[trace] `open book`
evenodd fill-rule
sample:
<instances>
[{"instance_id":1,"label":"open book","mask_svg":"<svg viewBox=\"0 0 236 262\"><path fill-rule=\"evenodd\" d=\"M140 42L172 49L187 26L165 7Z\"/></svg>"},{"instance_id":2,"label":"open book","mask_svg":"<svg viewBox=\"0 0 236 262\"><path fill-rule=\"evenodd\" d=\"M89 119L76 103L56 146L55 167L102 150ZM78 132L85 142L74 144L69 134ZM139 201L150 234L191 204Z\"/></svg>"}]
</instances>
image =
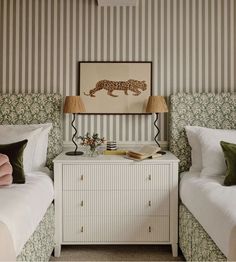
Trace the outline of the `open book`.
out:
<instances>
[{"instance_id":1,"label":"open book","mask_svg":"<svg viewBox=\"0 0 236 262\"><path fill-rule=\"evenodd\" d=\"M156 155L161 149L161 148L155 145L146 145L137 150L131 150L127 151L126 155L128 159L129 158L135 160L142 160L148 158L149 158Z\"/></svg>"}]
</instances>

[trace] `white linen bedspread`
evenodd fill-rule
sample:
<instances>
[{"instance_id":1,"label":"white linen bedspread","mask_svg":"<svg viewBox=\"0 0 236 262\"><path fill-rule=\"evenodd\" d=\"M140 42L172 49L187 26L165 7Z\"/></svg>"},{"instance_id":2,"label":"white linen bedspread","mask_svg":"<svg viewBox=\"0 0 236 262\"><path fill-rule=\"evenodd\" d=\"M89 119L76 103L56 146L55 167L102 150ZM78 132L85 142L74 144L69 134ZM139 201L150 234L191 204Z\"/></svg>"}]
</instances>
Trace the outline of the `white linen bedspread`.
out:
<instances>
[{"instance_id":1,"label":"white linen bedspread","mask_svg":"<svg viewBox=\"0 0 236 262\"><path fill-rule=\"evenodd\" d=\"M199 173L187 172L182 174L180 184L180 197L183 203L199 222L217 245L222 252L227 258L229 260L236 261L236 186L231 186L229 187L223 186L224 177L200 177Z\"/></svg>"},{"instance_id":2,"label":"white linen bedspread","mask_svg":"<svg viewBox=\"0 0 236 262\"><path fill-rule=\"evenodd\" d=\"M8 228L12 238L14 246L16 257L20 253L24 245L32 234L42 219L47 209L53 200L54 194L53 184L51 178L47 174L38 171L33 173L27 173L26 178L26 184L13 184L9 186L4 187L0 187L0 221L5 224Z\"/></svg>"},{"instance_id":3,"label":"white linen bedspread","mask_svg":"<svg viewBox=\"0 0 236 262\"><path fill-rule=\"evenodd\" d=\"M16 259L15 251L12 238L7 226L5 224L0 221L0 261L15 261Z\"/></svg>"}]
</instances>

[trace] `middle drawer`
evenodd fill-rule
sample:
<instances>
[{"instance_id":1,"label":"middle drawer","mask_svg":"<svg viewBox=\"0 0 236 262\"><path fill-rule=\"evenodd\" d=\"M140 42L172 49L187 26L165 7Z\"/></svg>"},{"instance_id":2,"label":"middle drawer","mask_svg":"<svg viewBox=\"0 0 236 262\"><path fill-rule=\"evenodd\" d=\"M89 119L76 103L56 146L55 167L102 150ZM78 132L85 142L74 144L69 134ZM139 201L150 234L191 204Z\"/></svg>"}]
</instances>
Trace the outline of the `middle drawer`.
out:
<instances>
[{"instance_id":1,"label":"middle drawer","mask_svg":"<svg viewBox=\"0 0 236 262\"><path fill-rule=\"evenodd\" d=\"M92 215L92 216L115 215L146 215L150 216L165 215L169 215L169 190L160 190L156 191L63 191L63 214L69 216L75 215L84 216Z\"/></svg>"}]
</instances>

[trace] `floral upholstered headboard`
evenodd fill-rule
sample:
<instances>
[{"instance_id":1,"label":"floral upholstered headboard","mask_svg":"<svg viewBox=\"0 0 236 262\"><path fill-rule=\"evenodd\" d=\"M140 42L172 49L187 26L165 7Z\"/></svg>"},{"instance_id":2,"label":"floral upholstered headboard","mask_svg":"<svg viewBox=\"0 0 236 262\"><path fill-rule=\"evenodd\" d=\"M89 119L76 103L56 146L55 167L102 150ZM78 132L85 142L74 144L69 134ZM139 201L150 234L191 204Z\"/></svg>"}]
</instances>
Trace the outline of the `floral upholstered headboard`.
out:
<instances>
[{"instance_id":1,"label":"floral upholstered headboard","mask_svg":"<svg viewBox=\"0 0 236 262\"><path fill-rule=\"evenodd\" d=\"M49 133L49 137L47 159L47 166L52 170L52 162L53 158L59 154L62 150L62 136L61 115L61 111L62 99L61 95L57 94L2 94L0 97L0 125L9 124L31 124L52 123L53 127Z\"/></svg>"},{"instance_id":2,"label":"floral upholstered headboard","mask_svg":"<svg viewBox=\"0 0 236 262\"><path fill-rule=\"evenodd\" d=\"M188 125L222 129L236 129L236 95L232 93L228 93L214 94L210 93L194 94L188 94L181 93L170 96L170 107L169 130L169 141L170 151L174 153L180 160L180 172L189 170L191 163L191 149L188 143L184 127Z\"/></svg>"}]
</instances>

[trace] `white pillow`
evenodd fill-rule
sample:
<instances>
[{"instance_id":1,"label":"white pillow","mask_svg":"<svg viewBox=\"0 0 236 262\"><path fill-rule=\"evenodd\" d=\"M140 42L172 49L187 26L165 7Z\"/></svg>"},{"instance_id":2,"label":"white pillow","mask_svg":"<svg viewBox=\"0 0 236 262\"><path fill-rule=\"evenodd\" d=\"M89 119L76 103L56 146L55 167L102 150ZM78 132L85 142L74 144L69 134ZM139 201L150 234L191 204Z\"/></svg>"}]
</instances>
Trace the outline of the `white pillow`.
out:
<instances>
[{"instance_id":1,"label":"white pillow","mask_svg":"<svg viewBox=\"0 0 236 262\"><path fill-rule=\"evenodd\" d=\"M200 172L202 169L202 158L201 145L199 141L198 135L198 131L203 127L193 126L186 126L185 128L189 144L191 147L191 158L192 166L190 167L190 171L193 172Z\"/></svg>"},{"instance_id":2,"label":"white pillow","mask_svg":"<svg viewBox=\"0 0 236 262\"><path fill-rule=\"evenodd\" d=\"M26 139L28 140L26 147L23 154L23 158L24 172L28 172L32 171L35 150L39 135L42 130L42 127L32 127L25 125L0 125L0 144L8 144L20 141Z\"/></svg>"},{"instance_id":3,"label":"white pillow","mask_svg":"<svg viewBox=\"0 0 236 262\"><path fill-rule=\"evenodd\" d=\"M45 167L46 163L47 156L48 140L48 136L50 131L52 127L52 123L48 123L44 124L34 124L29 126L36 127L41 127L42 129L42 130L37 140L37 144L35 150L33 165L32 169L36 171L39 170L40 170Z\"/></svg>"},{"instance_id":4,"label":"white pillow","mask_svg":"<svg viewBox=\"0 0 236 262\"><path fill-rule=\"evenodd\" d=\"M199 141L201 145L202 159L202 167L201 176L207 176L224 175L226 171L226 166L224 157L222 149L220 145L220 141L225 141L231 143L236 143L236 130L211 129L209 128L200 128L197 133L198 135Z\"/></svg>"}]
</instances>

